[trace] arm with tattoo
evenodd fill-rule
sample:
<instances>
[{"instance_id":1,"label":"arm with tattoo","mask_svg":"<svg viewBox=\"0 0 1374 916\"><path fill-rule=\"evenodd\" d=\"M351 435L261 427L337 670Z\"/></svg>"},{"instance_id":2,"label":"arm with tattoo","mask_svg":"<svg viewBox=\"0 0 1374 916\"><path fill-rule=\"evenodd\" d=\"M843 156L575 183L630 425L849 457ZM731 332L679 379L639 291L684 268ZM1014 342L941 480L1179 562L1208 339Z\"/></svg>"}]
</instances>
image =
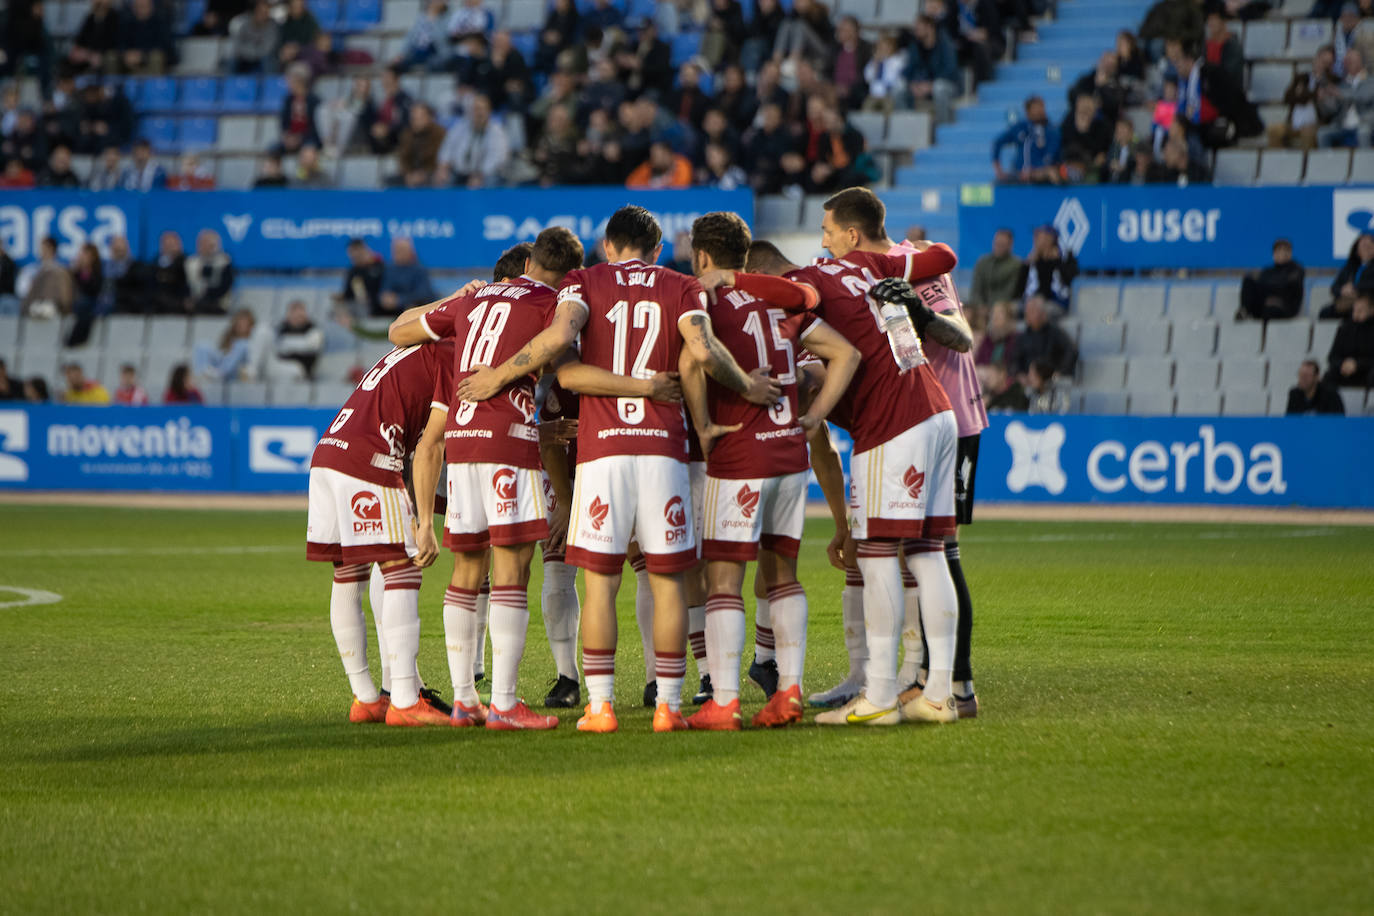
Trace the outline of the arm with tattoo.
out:
<instances>
[{"instance_id":1,"label":"arm with tattoo","mask_svg":"<svg viewBox=\"0 0 1374 916\"><path fill-rule=\"evenodd\" d=\"M700 312L694 312L680 319L678 326L684 340L684 352L690 356L691 360L720 384L736 392L752 403L771 406L781 394L781 386L767 376L767 368L761 368L747 374L713 332L709 317Z\"/></svg>"},{"instance_id":2,"label":"arm with tattoo","mask_svg":"<svg viewBox=\"0 0 1374 916\"><path fill-rule=\"evenodd\" d=\"M559 305L550 326L530 340L520 351L497 367L475 366L472 372L458 387L457 394L460 400L479 401L491 398L519 377L537 372L575 342L587 320L586 308L576 303L564 302Z\"/></svg>"}]
</instances>

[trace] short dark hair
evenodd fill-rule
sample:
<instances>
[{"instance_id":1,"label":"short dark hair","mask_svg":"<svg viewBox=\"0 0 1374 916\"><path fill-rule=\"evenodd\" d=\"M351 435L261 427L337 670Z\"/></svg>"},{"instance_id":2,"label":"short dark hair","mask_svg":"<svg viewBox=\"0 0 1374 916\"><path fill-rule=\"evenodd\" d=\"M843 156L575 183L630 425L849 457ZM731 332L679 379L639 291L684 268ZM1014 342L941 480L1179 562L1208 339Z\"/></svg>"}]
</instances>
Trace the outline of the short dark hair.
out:
<instances>
[{"instance_id":1,"label":"short dark hair","mask_svg":"<svg viewBox=\"0 0 1374 916\"><path fill-rule=\"evenodd\" d=\"M627 249L645 255L652 253L662 241L662 230L656 218L645 208L635 205L626 205L617 210L608 220L605 232L605 239L617 248L623 250Z\"/></svg>"},{"instance_id":2,"label":"short dark hair","mask_svg":"<svg viewBox=\"0 0 1374 916\"><path fill-rule=\"evenodd\" d=\"M506 250L494 265L492 279L495 282L505 281L520 276L524 271L526 262L530 257L534 247L532 242L521 242Z\"/></svg>"},{"instance_id":3,"label":"short dark hair","mask_svg":"<svg viewBox=\"0 0 1374 916\"><path fill-rule=\"evenodd\" d=\"M755 240L750 244L746 261L746 269L751 272L773 274L780 273L792 265L788 258L782 253L774 243L763 240Z\"/></svg>"},{"instance_id":4,"label":"short dark hair","mask_svg":"<svg viewBox=\"0 0 1374 916\"><path fill-rule=\"evenodd\" d=\"M531 257L541 268L560 275L581 267L583 262L584 250L580 240L570 229L560 226L554 226L545 229L537 236L532 248Z\"/></svg>"},{"instance_id":5,"label":"short dark hair","mask_svg":"<svg viewBox=\"0 0 1374 916\"><path fill-rule=\"evenodd\" d=\"M1273 243L1271 250L1275 250L1282 246L1292 250L1293 246L1291 241L1286 238L1278 238Z\"/></svg>"},{"instance_id":6,"label":"short dark hair","mask_svg":"<svg viewBox=\"0 0 1374 916\"><path fill-rule=\"evenodd\" d=\"M126 372L137 373L137 367L131 363L123 363L120 367L120 372Z\"/></svg>"},{"instance_id":7,"label":"short dark hair","mask_svg":"<svg viewBox=\"0 0 1374 916\"><path fill-rule=\"evenodd\" d=\"M832 213L832 220L842 228L856 228L862 236L871 241L880 240L886 236L885 221L885 206L873 191L863 187L853 187L838 192L825 201L824 209Z\"/></svg>"},{"instance_id":8,"label":"short dark hair","mask_svg":"<svg viewBox=\"0 0 1374 916\"><path fill-rule=\"evenodd\" d=\"M1317 360L1308 358L1310 359L1304 359L1301 363L1299 367L1311 365L1315 374L1320 375L1321 371L1321 366Z\"/></svg>"},{"instance_id":9,"label":"short dark hair","mask_svg":"<svg viewBox=\"0 0 1374 916\"><path fill-rule=\"evenodd\" d=\"M1032 365L1036 373L1044 380L1050 380L1055 376L1056 372L1054 363L1047 359L1042 358L1034 361Z\"/></svg>"},{"instance_id":10,"label":"short dark hair","mask_svg":"<svg viewBox=\"0 0 1374 916\"><path fill-rule=\"evenodd\" d=\"M1014 234L1011 228L1003 226L995 230L994 235L1005 234L1014 239Z\"/></svg>"},{"instance_id":11,"label":"short dark hair","mask_svg":"<svg viewBox=\"0 0 1374 916\"><path fill-rule=\"evenodd\" d=\"M691 234L691 243L694 250L706 252L717 266L723 269L736 270L743 268L750 250L752 238L748 225L738 214L726 211L718 211L703 215L694 221Z\"/></svg>"}]
</instances>

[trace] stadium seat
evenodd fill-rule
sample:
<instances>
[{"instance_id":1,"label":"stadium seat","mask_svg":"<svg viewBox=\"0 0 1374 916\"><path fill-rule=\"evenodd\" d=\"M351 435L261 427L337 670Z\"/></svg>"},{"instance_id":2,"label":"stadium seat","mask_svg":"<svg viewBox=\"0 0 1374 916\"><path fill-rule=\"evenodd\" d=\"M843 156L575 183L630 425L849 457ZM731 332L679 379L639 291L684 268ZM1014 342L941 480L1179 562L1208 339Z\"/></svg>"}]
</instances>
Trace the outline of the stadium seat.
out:
<instances>
[{"instance_id":1,"label":"stadium seat","mask_svg":"<svg viewBox=\"0 0 1374 916\"><path fill-rule=\"evenodd\" d=\"M185 112L198 113L213 112L219 108L220 82L216 77L195 77L181 81L180 109Z\"/></svg>"},{"instance_id":2,"label":"stadium seat","mask_svg":"<svg viewBox=\"0 0 1374 916\"><path fill-rule=\"evenodd\" d=\"M5 359L8 363L12 363L19 345L20 317L16 315L0 315L0 359Z\"/></svg>"},{"instance_id":3,"label":"stadium seat","mask_svg":"<svg viewBox=\"0 0 1374 916\"><path fill-rule=\"evenodd\" d=\"M144 117L141 121L139 129L139 136L148 140L154 149L163 152L170 151L176 148L177 142L177 123L175 119L164 117Z\"/></svg>"},{"instance_id":4,"label":"stadium seat","mask_svg":"<svg viewBox=\"0 0 1374 916\"><path fill-rule=\"evenodd\" d=\"M1150 137L1152 133L1153 113L1149 108L1137 107L1126 110L1124 114L1131 122L1137 139L1142 139Z\"/></svg>"},{"instance_id":5,"label":"stadium seat","mask_svg":"<svg viewBox=\"0 0 1374 916\"><path fill-rule=\"evenodd\" d=\"M382 45L383 41L382 36L362 34L354 34L349 37L347 44L350 51L362 52L371 56L374 62L380 63L383 59L382 54Z\"/></svg>"},{"instance_id":6,"label":"stadium seat","mask_svg":"<svg viewBox=\"0 0 1374 916\"><path fill-rule=\"evenodd\" d=\"M22 322L20 351L39 350L56 354L60 347L60 342L63 338L62 331L62 322L58 320L28 318Z\"/></svg>"},{"instance_id":7,"label":"stadium seat","mask_svg":"<svg viewBox=\"0 0 1374 916\"><path fill-rule=\"evenodd\" d=\"M1332 320L1319 320L1313 325L1311 342L1308 353L1313 355L1324 365L1340 323Z\"/></svg>"},{"instance_id":8,"label":"stadium seat","mask_svg":"<svg viewBox=\"0 0 1374 916\"><path fill-rule=\"evenodd\" d=\"M1236 355L1248 356L1258 354L1261 349L1260 345L1263 326L1261 322L1250 321L1248 322L1222 322L1219 327L1217 351L1219 356L1224 358Z\"/></svg>"},{"instance_id":9,"label":"stadium seat","mask_svg":"<svg viewBox=\"0 0 1374 916\"><path fill-rule=\"evenodd\" d=\"M195 25L203 18L206 6L206 0L188 0L184 4L180 4L180 15L175 25L176 32L179 37L189 35Z\"/></svg>"},{"instance_id":10,"label":"stadium seat","mask_svg":"<svg viewBox=\"0 0 1374 916\"><path fill-rule=\"evenodd\" d=\"M1345 407L1345 416L1359 416L1363 414L1366 397L1365 389L1347 387L1338 389L1340 396Z\"/></svg>"},{"instance_id":11,"label":"stadium seat","mask_svg":"<svg viewBox=\"0 0 1374 916\"><path fill-rule=\"evenodd\" d=\"M314 317L319 318L322 307L328 300L325 289L317 286L292 285L277 288L274 299L280 314L284 315L288 306L295 301L302 301Z\"/></svg>"},{"instance_id":12,"label":"stadium seat","mask_svg":"<svg viewBox=\"0 0 1374 916\"><path fill-rule=\"evenodd\" d=\"M257 122L253 116L234 116L230 115L219 118L219 134L218 153L252 153L261 150L257 138Z\"/></svg>"},{"instance_id":13,"label":"stadium seat","mask_svg":"<svg viewBox=\"0 0 1374 916\"><path fill-rule=\"evenodd\" d=\"M189 324L187 318L176 316L155 316L148 319L147 338L146 348L150 352L171 352L182 353L186 349L189 332Z\"/></svg>"},{"instance_id":14,"label":"stadium seat","mask_svg":"<svg viewBox=\"0 0 1374 916\"><path fill-rule=\"evenodd\" d=\"M543 24L546 17L546 3L542 0L508 0L505 9L503 18L504 28L511 31L523 31L539 29Z\"/></svg>"},{"instance_id":15,"label":"stadium seat","mask_svg":"<svg viewBox=\"0 0 1374 916\"><path fill-rule=\"evenodd\" d=\"M932 127L932 120L929 112L913 111L898 111L889 116L885 143L887 148L901 150L918 150L927 148L931 145Z\"/></svg>"},{"instance_id":16,"label":"stadium seat","mask_svg":"<svg viewBox=\"0 0 1374 916\"><path fill-rule=\"evenodd\" d=\"M192 348L201 345L215 346L228 328L230 321L229 317L211 316L195 316L190 319L190 334L189 343Z\"/></svg>"},{"instance_id":17,"label":"stadium seat","mask_svg":"<svg viewBox=\"0 0 1374 916\"><path fill-rule=\"evenodd\" d=\"M1216 316L1231 316L1239 306L1240 300L1241 281L1218 281L1215 286L1213 311Z\"/></svg>"},{"instance_id":18,"label":"stadium seat","mask_svg":"<svg viewBox=\"0 0 1374 916\"><path fill-rule=\"evenodd\" d=\"M376 189L382 187L382 176L384 169L384 159L376 156L347 156L342 161L339 180L340 187L354 189Z\"/></svg>"},{"instance_id":19,"label":"stadium seat","mask_svg":"<svg viewBox=\"0 0 1374 916\"><path fill-rule=\"evenodd\" d=\"M312 403L316 406L336 409L348 399L356 388L354 384L341 382L331 383L320 382L313 385L312 398Z\"/></svg>"},{"instance_id":20,"label":"stadium seat","mask_svg":"<svg viewBox=\"0 0 1374 916\"><path fill-rule=\"evenodd\" d=\"M1287 21L1268 21L1256 20L1248 23L1244 31L1243 52L1245 60L1259 60L1283 57L1287 46L1288 26Z\"/></svg>"},{"instance_id":21,"label":"stadium seat","mask_svg":"<svg viewBox=\"0 0 1374 916\"><path fill-rule=\"evenodd\" d=\"M263 115L257 117L258 129L258 142L264 150L273 147L278 143L280 135L280 123L277 117Z\"/></svg>"},{"instance_id":22,"label":"stadium seat","mask_svg":"<svg viewBox=\"0 0 1374 916\"><path fill-rule=\"evenodd\" d=\"M236 381L225 386L225 403L234 406L260 406L267 403L267 384L263 382L243 381Z\"/></svg>"},{"instance_id":23,"label":"stadium seat","mask_svg":"<svg viewBox=\"0 0 1374 916\"><path fill-rule=\"evenodd\" d=\"M1181 321L1195 321L1209 318L1212 312L1213 290L1212 284L1174 283L1169 286L1167 296L1167 314L1176 324Z\"/></svg>"},{"instance_id":24,"label":"stadium seat","mask_svg":"<svg viewBox=\"0 0 1374 916\"><path fill-rule=\"evenodd\" d=\"M295 381L280 381L269 383L267 402L272 406L305 406L311 403L313 394L312 387L309 382Z\"/></svg>"},{"instance_id":25,"label":"stadium seat","mask_svg":"<svg viewBox=\"0 0 1374 916\"><path fill-rule=\"evenodd\" d=\"M1333 28L1331 20L1321 19L1296 20L1290 24L1288 42L1285 53L1287 57L1305 60L1310 60L1318 49L1331 41Z\"/></svg>"},{"instance_id":26,"label":"stadium seat","mask_svg":"<svg viewBox=\"0 0 1374 916\"><path fill-rule=\"evenodd\" d=\"M1126 414L1127 409L1127 396L1125 391L1083 391L1080 411L1085 414L1112 415Z\"/></svg>"},{"instance_id":27,"label":"stadium seat","mask_svg":"<svg viewBox=\"0 0 1374 916\"><path fill-rule=\"evenodd\" d=\"M878 0L839 0L835 5L834 17L836 21L845 16L853 16L862 24L869 23L878 17Z\"/></svg>"},{"instance_id":28,"label":"stadium seat","mask_svg":"<svg viewBox=\"0 0 1374 916\"><path fill-rule=\"evenodd\" d=\"M138 99L137 106L140 111L149 112L167 112L176 109L178 93L178 85L175 79L168 77L154 77L144 79L127 81L133 85Z\"/></svg>"},{"instance_id":29,"label":"stadium seat","mask_svg":"<svg viewBox=\"0 0 1374 916\"><path fill-rule=\"evenodd\" d=\"M382 30L389 32L405 32L409 30L420 15L422 5L421 0L388 0L383 4L382 15Z\"/></svg>"},{"instance_id":30,"label":"stadium seat","mask_svg":"<svg viewBox=\"0 0 1374 916\"><path fill-rule=\"evenodd\" d=\"M1300 317L1292 320L1267 322L1264 340L1264 353L1273 355L1288 354L1302 354L1307 353L1311 338L1311 323L1306 319Z\"/></svg>"},{"instance_id":31,"label":"stadium seat","mask_svg":"<svg viewBox=\"0 0 1374 916\"><path fill-rule=\"evenodd\" d=\"M335 31L339 29L341 9L339 0L307 0L307 5L317 20L321 29L325 31Z\"/></svg>"},{"instance_id":32,"label":"stadium seat","mask_svg":"<svg viewBox=\"0 0 1374 916\"><path fill-rule=\"evenodd\" d=\"M1163 314L1166 288L1163 284L1140 284L1128 283L1122 287L1120 310L1122 317L1129 321L1158 318Z\"/></svg>"},{"instance_id":33,"label":"stadium seat","mask_svg":"<svg viewBox=\"0 0 1374 916\"><path fill-rule=\"evenodd\" d=\"M177 44L180 57L176 72L184 74L213 74L219 70L219 38L183 38Z\"/></svg>"},{"instance_id":34,"label":"stadium seat","mask_svg":"<svg viewBox=\"0 0 1374 916\"><path fill-rule=\"evenodd\" d=\"M698 53L702 37L700 32L683 32L672 37L670 42L671 52L671 65L675 70Z\"/></svg>"},{"instance_id":35,"label":"stadium seat","mask_svg":"<svg viewBox=\"0 0 1374 916\"><path fill-rule=\"evenodd\" d=\"M262 80L257 110L261 112L279 112L288 93L285 77L279 76L271 76Z\"/></svg>"},{"instance_id":36,"label":"stadium seat","mask_svg":"<svg viewBox=\"0 0 1374 916\"><path fill-rule=\"evenodd\" d=\"M136 360L143 350L146 333L146 320L143 316L111 315L103 320L104 332L101 338L101 347L115 359L127 359Z\"/></svg>"},{"instance_id":37,"label":"stadium seat","mask_svg":"<svg viewBox=\"0 0 1374 916\"><path fill-rule=\"evenodd\" d=\"M239 75L226 78L222 86L221 109L226 112L252 112L257 111L260 87L259 77Z\"/></svg>"},{"instance_id":38,"label":"stadium seat","mask_svg":"<svg viewBox=\"0 0 1374 916\"><path fill-rule=\"evenodd\" d=\"M1265 150L1260 157L1257 185L1297 185L1302 178L1304 163L1304 153L1299 150L1274 150Z\"/></svg>"},{"instance_id":39,"label":"stadium seat","mask_svg":"<svg viewBox=\"0 0 1374 916\"><path fill-rule=\"evenodd\" d=\"M1263 390L1267 368L1267 360L1262 356L1252 356L1248 357L1232 356L1223 359L1221 363L1220 384L1221 388Z\"/></svg>"},{"instance_id":40,"label":"stadium seat","mask_svg":"<svg viewBox=\"0 0 1374 916\"><path fill-rule=\"evenodd\" d=\"M182 119L179 126L178 135L180 146L186 150L200 151L212 149L216 145L217 135L217 119L213 117L194 117Z\"/></svg>"},{"instance_id":41,"label":"stadium seat","mask_svg":"<svg viewBox=\"0 0 1374 916\"><path fill-rule=\"evenodd\" d=\"M1131 319L1126 324L1123 351L1127 356L1160 356L1168 351L1170 326L1168 322L1142 319Z\"/></svg>"},{"instance_id":42,"label":"stadium seat","mask_svg":"<svg viewBox=\"0 0 1374 916\"><path fill-rule=\"evenodd\" d=\"M1217 152L1214 166L1213 179L1214 183L1220 185L1248 185L1254 182L1258 161L1258 151L1251 149L1222 149Z\"/></svg>"},{"instance_id":43,"label":"stadium seat","mask_svg":"<svg viewBox=\"0 0 1374 916\"><path fill-rule=\"evenodd\" d=\"M780 231L795 232L800 225L801 209L800 202L794 198L781 195L769 195L756 198L755 218L760 234L764 235Z\"/></svg>"},{"instance_id":44,"label":"stadium seat","mask_svg":"<svg viewBox=\"0 0 1374 916\"><path fill-rule=\"evenodd\" d=\"M1302 362L1308 357L1304 354L1291 354L1277 355L1270 357L1270 362L1268 374L1268 389L1274 393L1285 392L1297 382L1297 372Z\"/></svg>"},{"instance_id":45,"label":"stadium seat","mask_svg":"<svg viewBox=\"0 0 1374 916\"><path fill-rule=\"evenodd\" d=\"M1182 392L1210 391L1216 389L1219 367L1219 359L1209 359L1189 358L1176 360L1174 376L1174 387Z\"/></svg>"},{"instance_id":46,"label":"stadium seat","mask_svg":"<svg viewBox=\"0 0 1374 916\"><path fill-rule=\"evenodd\" d=\"M381 0L344 0L340 22L340 30L348 32L367 31L380 22L382 15L382 5Z\"/></svg>"},{"instance_id":47,"label":"stadium seat","mask_svg":"<svg viewBox=\"0 0 1374 916\"><path fill-rule=\"evenodd\" d=\"M341 384L349 378L350 374L358 365L358 357L354 350L326 353L320 356L315 365L315 378L318 383Z\"/></svg>"},{"instance_id":48,"label":"stadium seat","mask_svg":"<svg viewBox=\"0 0 1374 916\"><path fill-rule=\"evenodd\" d=\"M1156 356L1131 357L1127 362L1125 387L1131 391L1144 391L1170 388L1172 384L1174 362L1170 357Z\"/></svg>"},{"instance_id":49,"label":"stadium seat","mask_svg":"<svg viewBox=\"0 0 1374 916\"><path fill-rule=\"evenodd\" d=\"M878 10L872 20L864 24L876 28L895 28L910 27L912 20L911 10L912 10L911 0L880 0Z\"/></svg>"},{"instance_id":50,"label":"stadium seat","mask_svg":"<svg viewBox=\"0 0 1374 916\"><path fill-rule=\"evenodd\" d=\"M1308 151L1304 184L1313 185L1339 185L1345 183L1350 172L1351 152L1347 149L1318 149Z\"/></svg>"},{"instance_id":51,"label":"stadium seat","mask_svg":"<svg viewBox=\"0 0 1374 916\"><path fill-rule=\"evenodd\" d=\"M1174 411L1174 393L1166 390L1151 391L1133 392L1128 396L1128 413L1137 416L1165 416L1172 415Z\"/></svg>"},{"instance_id":52,"label":"stadium seat","mask_svg":"<svg viewBox=\"0 0 1374 916\"><path fill-rule=\"evenodd\" d=\"M824 215L824 202L828 198L824 195L809 195L803 199L801 222L801 231L811 231L819 229Z\"/></svg>"},{"instance_id":53,"label":"stadium seat","mask_svg":"<svg viewBox=\"0 0 1374 916\"><path fill-rule=\"evenodd\" d=\"M1119 323L1103 321L1085 321L1080 331L1078 344L1080 354L1085 357L1107 356L1121 353L1124 326Z\"/></svg>"},{"instance_id":54,"label":"stadium seat","mask_svg":"<svg viewBox=\"0 0 1374 916\"><path fill-rule=\"evenodd\" d=\"M868 151L883 149L886 135L886 115L881 112L870 112L858 111L849 115L848 122L864 136Z\"/></svg>"},{"instance_id":55,"label":"stadium seat","mask_svg":"<svg viewBox=\"0 0 1374 916\"><path fill-rule=\"evenodd\" d=\"M1221 413L1225 416L1263 416L1267 413L1269 394L1266 390L1228 390L1223 392Z\"/></svg>"},{"instance_id":56,"label":"stadium seat","mask_svg":"<svg viewBox=\"0 0 1374 916\"><path fill-rule=\"evenodd\" d=\"M1086 358L1081 360L1079 368L1079 381L1082 388L1094 390L1120 390L1124 383L1126 364L1126 358L1121 356L1105 356L1094 358Z\"/></svg>"},{"instance_id":57,"label":"stadium seat","mask_svg":"<svg viewBox=\"0 0 1374 916\"><path fill-rule=\"evenodd\" d=\"M1118 310L1120 291L1119 285L1114 283L1082 283L1077 286L1075 296L1074 313L1085 319L1116 317Z\"/></svg>"},{"instance_id":58,"label":"stadium seat","mask_svg":"<svg viewBox=\"0 0 1374 916\"><path fill-rule=\"evenodd\" d=\"M1355 149L1352 154L1349 180L1353 183L1365 183L1374 182L1374 149Z\"/></svg>"},{"instance_id":59,"label":"stadium seat","mask_svg":"<svg viewBox=\"0 0 1374 916\"><path fill-rule=\"evenodd\" d=\"M1221 414L1222 400L1221 392L1213 390L1197 392L1180 392L1176 401L1175 415L1184 416L1215 416Z\"/></svg>"},{"instance_id":60,"label":"stadium seat","mask_svg":"<svg viewBox=\"0 0 1374 916\"><path fill-rule=\"evenodd\" d=\"M251 189L255 180L258 168L257 160L249 157L237 156L233 157L221 157L216 160L216 181L218 189L227 190L242 190Z\"/></svg>"},{"instance_id":61,"label":"stadium seat","mask_svg":"<svg viewBox=\"0 0 1374 916\"><path fill-rule=\"evenodd\" d=\"M1283 95L1293 76L1293 65L1284 63L1275 64L1269 63L1259 63L1251 66L1249 98L1256 103L1277 102L1282 100Z\"/></svg>"}]
</instances>

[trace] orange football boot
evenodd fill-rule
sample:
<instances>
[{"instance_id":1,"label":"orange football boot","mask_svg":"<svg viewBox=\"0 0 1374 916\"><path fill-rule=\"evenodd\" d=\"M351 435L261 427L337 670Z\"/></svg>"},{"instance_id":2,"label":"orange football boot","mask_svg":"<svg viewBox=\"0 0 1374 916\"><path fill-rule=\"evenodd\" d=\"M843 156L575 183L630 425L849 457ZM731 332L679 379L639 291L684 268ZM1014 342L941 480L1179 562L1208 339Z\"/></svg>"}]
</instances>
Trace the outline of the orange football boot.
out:
<instances>
[{"instance_id":1,"label":"orange football boot","mask_svg":"<svg viewBox=\"0 0 1374 916\"><path fill-rule=\"evenodd\" d=\"M742 729L742 717L738 697L725 705L719 704L714 698L706 701L697 712L686 720L692 730L708 730L737 731ZM654 722L657 726L657 715Z\"/></svg>"},{"instance_id":2,"label":"orange football boot","mask_svg":"<svg viewBox=\"0 0 1374 916\"><path fill-rule=\"evenodd\" d=\"M803 717L803 704L799 685L795 685L784 690L776 691L765 707L752 717L752 724L756 727L766 727L771 728L784 727L795 722L800 722Z\"/></svg>"},{"instance_id":3,"label":"orange football boot","mask_svg":"<svg viewBox=\"0 0 1374 916\"><path fill-rule=\"evenodd\" d=\"M689 725L680 712L671 710L667 703L662 703L657 706L653 719L653 732L669 732L687 730Z\"/></svg>"},{"instance_id":4,"label":"orange football boot","mask_svg":"<svg viewBox=\"0 0 1374 916\"><path fill-rule=\"evenodd\" d=\"M455 727L481 727L486 723L489 709L481 703L479 699L474 706L470 707L455 700L450 719L451 725Z\"/></svg>"},{"instance_id":5,"label":"orange football boot","mask_svg":"<svg viewBox=\"0 0 1374 916\"><path fill-rule=\"evenodd\" d=\"M390 704L388 695L381 695L378 700L371 703L363 703L354 696L349 712L349 721L356 724L371 723L380 723L385 721Z\"/></svg>"},{"instance_id":6,"label":"orange football boot","mask_svg":"<svg viewBox=\"0 0 1374 916\"><path fill-rule=\"evenodd\" d=\"M394 705L390 705L387 712L385 721L388 726L411 727L438 725L450 726L450 717L431 706L427 700L421 698L413 706L402 708Z\"/></svg>"},{"instance_id":7,"label":"orange football boot","mask_svg":"<svg viewBox=\"0 0 1374 916\"><path fill-rule=\"evenodd\" d=\"M602 733L609 733L618 731L618 723L611 702L603 702L598 710L594 710L590 703L585 707L584 716L579 719L576 724L577 730L585 732Z\"/></svg>"}]
</instances>

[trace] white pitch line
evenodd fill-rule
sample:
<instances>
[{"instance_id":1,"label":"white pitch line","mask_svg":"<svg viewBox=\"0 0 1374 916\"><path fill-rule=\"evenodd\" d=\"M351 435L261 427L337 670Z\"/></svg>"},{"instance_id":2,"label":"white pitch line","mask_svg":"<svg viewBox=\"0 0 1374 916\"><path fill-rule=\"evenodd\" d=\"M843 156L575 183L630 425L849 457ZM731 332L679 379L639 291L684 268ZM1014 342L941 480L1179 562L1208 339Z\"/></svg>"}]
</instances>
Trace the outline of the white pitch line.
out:
<instances>
[{"instance_id":1,"label":"white pitch line","mask_svg":"<svg viewBox=\"0 0 1374 916\"><path fill-rule=\"evenodd\" d=\"M146 555L151 556L184 555L231 555L279 553L299 550L299 544L285 545L229 545L206 547L167 546L163 547L72 547L61 549L42 548L0 551L0 557L15 558L27 558L69 556L77 557Z\"/></svg>"},{"instance_id":2,"label":"white pitch line","mask_svg":"<svg viewBox=\"0 0 1374 916\"><path fill-rule=\"evenodd\" d=\"M1266 538L1281 539L1327 537L1342 533L1341 529L1331 527L1280 529L1268 529L1248 526L1241 529L1217 531L1185 532L1176 529L1166 534L1150 533L1151 540L1229 540ZM1086 533L1040 534L1021 536L980 536L976 533L970 532L960 538L962 543L1044 543L1136 540L1140 536L1135 534L1111 533L1090 534Z\"/></svg>"},{"instance_id":3,"label":"white pitch line","mask_svg":"<svg viewBox=\"0 0 1374 916\"><path fill-rule=\"evenodd\" d=\"M63 595L43 590L25 588L16 586L0 585L0 593L17 593L24 596L18 600L8 600L0 601L0 609L57 603L63 600Z\"/></svg>"}]
</instances>

